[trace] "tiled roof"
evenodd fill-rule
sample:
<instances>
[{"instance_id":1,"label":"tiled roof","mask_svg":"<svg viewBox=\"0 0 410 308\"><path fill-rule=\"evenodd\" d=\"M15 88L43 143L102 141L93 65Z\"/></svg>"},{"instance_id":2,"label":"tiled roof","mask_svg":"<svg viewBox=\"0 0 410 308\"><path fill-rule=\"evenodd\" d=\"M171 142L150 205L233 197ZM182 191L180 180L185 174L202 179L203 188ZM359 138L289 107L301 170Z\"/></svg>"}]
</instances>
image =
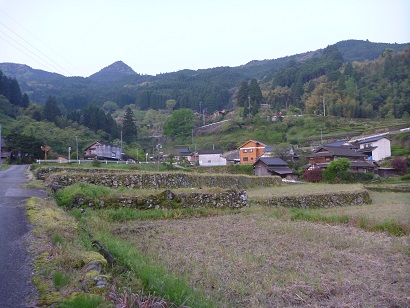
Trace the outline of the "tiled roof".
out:
<instances>
[{"instance_id":1,"label":"tiled roof","mask_svg":"<svg viewBox=\"0 0 410 308\"><path fill-rule=\"evenodd\" d=\"M215 154L223 154L223 151L220 149L216 149L218 150L199 150L198 153L200 155Z\"/></svg>"},{"instance_id":2,"label":"tiled roof","mask_svg":"<svg viewBox=\"0 0 410 308\"><path fill-rule=\"evenodd\" d=\"M265 164L270 167L271 166L288 166L288 163L279 158L273 157L261 157L256 161L261 161Z\"/></svg>"},{"instance_id":3,"label":"tiled roof","mask_svg":"<svg viewBox=\"0 0 410 308\"><path fill-rule=\"evenodd\" d=\"M245 143L238 147L238 149L241 148L246 144L250 142L253 142L261 145L265 147L267 145L263 143L256 140L249 140L245 142Z\"/></svg>"},{"instance_id":4,"label":"tiled roof","mask_svg":"<svg viewBox=\"0 0 410 308\"><path fill-rule=\"evenodd\" d=\"M269 171L274 172L280 174L292 174L292 170L288 167L271 167L267 168Z\"/></svg>"},{"instance_id":5,"label":"tiled roof","mask_svg":"<svg viewBox=\"0 0 410 308\"><path fill-rule=\"evenodd\" d=\"M358 141L358 144L361 144L371 142L377 141L384 138L389 139L385 137L387 136L376 136L374 137L373 137L365 139Z\"/></svg>"},{"instance_id":6,"label":"tiled roof","mask_svg":"<svg viewBox=\"0 0 410 308\"><path fill-rule=\"evenodd\" d=\"M331 157L335 156L340 157L366 157L366 155L357 152L347 147L340 147L324 146L317 149L316 149L314 153L307 155L308 158L321 157Z\"/></svg>"}]
</instances>

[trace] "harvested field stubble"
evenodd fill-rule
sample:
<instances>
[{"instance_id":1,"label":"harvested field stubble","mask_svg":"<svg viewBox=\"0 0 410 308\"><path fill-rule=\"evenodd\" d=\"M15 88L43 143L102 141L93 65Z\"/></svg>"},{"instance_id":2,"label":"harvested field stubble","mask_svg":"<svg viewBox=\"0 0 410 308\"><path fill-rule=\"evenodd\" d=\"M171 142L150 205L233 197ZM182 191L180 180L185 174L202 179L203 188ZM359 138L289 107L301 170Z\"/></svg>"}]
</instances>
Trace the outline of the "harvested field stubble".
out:
<instances>
[{"instance_id":1,"label":"harvested field stubble","mask_svg":"<svg viewBox=\"0 0 410 308\"><path fill-rule=\"evenodd\" d=\"M137 221L128 222L123 229L128 231L116 234L133 243L143 252L179 275L187 278L194 287L203 290L222 307L282 307L286 306L351 307L368 306L381 307L406 307L410 302L410 248L409 237L395 238L382 233L373 233L340 225L334 226L297 221L285 221L258 214L240 214L179 221ZM147 231L137 233L131 231L136 228Z\"/></svg>"}]
</instances>

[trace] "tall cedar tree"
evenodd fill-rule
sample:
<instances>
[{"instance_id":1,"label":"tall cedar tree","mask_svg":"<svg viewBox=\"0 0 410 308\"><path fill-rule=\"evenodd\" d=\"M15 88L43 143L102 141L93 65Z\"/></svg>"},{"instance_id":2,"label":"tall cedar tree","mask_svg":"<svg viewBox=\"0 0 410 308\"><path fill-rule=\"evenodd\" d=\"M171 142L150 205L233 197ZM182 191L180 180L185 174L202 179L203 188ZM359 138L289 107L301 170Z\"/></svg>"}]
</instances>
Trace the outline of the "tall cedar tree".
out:
<instances>
[{"instance_id":1,"label":"tall cedar tree","mask_svg":"<svg viewBox=\"0 0 410 308\"><path fill-rule=\"evenodd\" d=\"M238 91L237 97L237 101L239 106L244 107L244 117L257 115L260 105L262 102L263 96L259 85L256 79L252 79L249 84L246 82L242 82Z\"/></svg>"},{"instance_id":2,"label":"tall cedar tree","mask_svg":"<svg viewBox=\"0 0 410 308\"><path fill-rule=\"evenodd\" d=\"M28 107L29 101L27 94L22 95L19 84L15 78L10 78L5 75L0 70L0 95L4 96L9 100L12 105L21 107L25 108Z\"/></svg>"},{"instance_id":3,"label":"tall cedar tree","mask_svg":"<svg viewBox=\"0 0 410 308\"><path fill-rule=\"evenodd\" d=\"M262 93L259 85L256 79L252 79L249 86L249 94L251 106L251 109L252 115L256 115L259 111L259 109L263 99Z\"/></svg>"},{"instance_id":4,"label":"tall cedar tree","mask_svg":"<svg viewBox=\"0 0 410 308\"><path fill-rule=\"evenodd\" d=\"M57 118L61 116L61 112L57 104L55 97L50 96L45 103L44 107L43 112L42 118L51 122L57 123L58 121L58 119Z\"/></svg>"},{"instance_id":5,"label":"tall cedar tree","mask_svg":"<svg viewBox=\"0 0 410 308\"><path fill-rule=\"evenodd\" d=\"M137 138L137 128L134 122L134 115L132 110L128 107L125 114L124 119L122 130L123 130L123 140L126 142L132 142L136 140Z\"/></svg>"},{"instance_id":6,"label":"tall cedar tree","mask_svg":"<svg viewBox=\"0 0 410 308\"><path fill-rule=\"evenodd\" d=\"M240 84L240 86L237 95L237 102L240 107L246 107L244 106L248 104L248 95L249 87L248 82L244 81Z\"/></svg>"}]
</instances>

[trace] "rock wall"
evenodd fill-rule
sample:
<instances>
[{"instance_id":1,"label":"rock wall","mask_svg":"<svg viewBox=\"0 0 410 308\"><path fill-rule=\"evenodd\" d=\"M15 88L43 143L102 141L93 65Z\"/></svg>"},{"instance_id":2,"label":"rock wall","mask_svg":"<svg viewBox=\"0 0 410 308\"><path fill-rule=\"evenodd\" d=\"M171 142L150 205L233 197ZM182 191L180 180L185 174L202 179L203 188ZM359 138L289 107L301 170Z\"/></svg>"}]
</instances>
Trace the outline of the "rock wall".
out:
<instances>
[{"instance_id":1,"label":"rock wall","mask_svg":"<svg viewBox=\"0 0 410 308\"><path fill-rule=\"evenodd\" d=\"M295 196L282 196L274 197L267 199L255 201L257 203L264 205L273 207L280 206L286 207L305 208L326 208L340 206L362 205L371 203L371 199L368 191L363 189L358 191L349 192L329 193Z\"/></svg>"},{"instance_id":2,"label":"rock wall","mask_svg":"<svg viewBox=\"0 0 410 308\"><path fill-rule=\"evenodd\" d=\"M257 177L242 175L214 175L200 174L178 173L94 173L88 172L84 173L70 172L63 172L61 173L51 174L46 178L46 182L53 191L63 188L78 182L88 183L113 188L123 187L139 189L164 189L187 188L218 187L224 189L238 189L243 190L251 187L264 186L281 186L281 181L280 177Z\"/></svg>"},{"instance_id":3,"label":"rock wall","mask_svg":"<svg viewBox=\"0 0 410 308\"><path fill-rule=\"evenodd\" d=\"M248 206L248 197L246 191L241 191L229 190L217 193L179 193L177 194L169 190L167 190L157 195L144 196L132 195L120 196L122 195L115 195L107 196L96 199L87 198L80 194L73 196L73 200L69 207L73 208L88 207L96 209L112 209L125 207L144 210L149 209L164 209L189 208L239 208Z\"/></svg>"}]
</instances>

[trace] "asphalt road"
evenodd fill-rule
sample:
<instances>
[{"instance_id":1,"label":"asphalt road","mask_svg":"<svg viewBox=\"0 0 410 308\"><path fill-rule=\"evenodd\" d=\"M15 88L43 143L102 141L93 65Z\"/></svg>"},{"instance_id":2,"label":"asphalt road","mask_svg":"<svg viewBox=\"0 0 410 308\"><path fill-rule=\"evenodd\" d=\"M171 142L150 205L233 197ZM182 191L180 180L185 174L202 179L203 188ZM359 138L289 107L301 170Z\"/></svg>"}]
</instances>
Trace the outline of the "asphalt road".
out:
<instances>
[{"instance_id":1,"label":"asphalt road","mask_svg":"<svg viewBox=\"0 0 410 308\"><path fill-rule=\"evenodd\" d=\"M28 179L25 172L29 166L20 165L22 166L11 166L7 169L0 172L0 308L17 307L35 307L36 290L32 283L32 259L28 252L27 241L31 228L26 217L24 205L26 199L32 196L46 197L45 191L38 189L28 189L20 188Z\"/></svg>"}]
</instances>

